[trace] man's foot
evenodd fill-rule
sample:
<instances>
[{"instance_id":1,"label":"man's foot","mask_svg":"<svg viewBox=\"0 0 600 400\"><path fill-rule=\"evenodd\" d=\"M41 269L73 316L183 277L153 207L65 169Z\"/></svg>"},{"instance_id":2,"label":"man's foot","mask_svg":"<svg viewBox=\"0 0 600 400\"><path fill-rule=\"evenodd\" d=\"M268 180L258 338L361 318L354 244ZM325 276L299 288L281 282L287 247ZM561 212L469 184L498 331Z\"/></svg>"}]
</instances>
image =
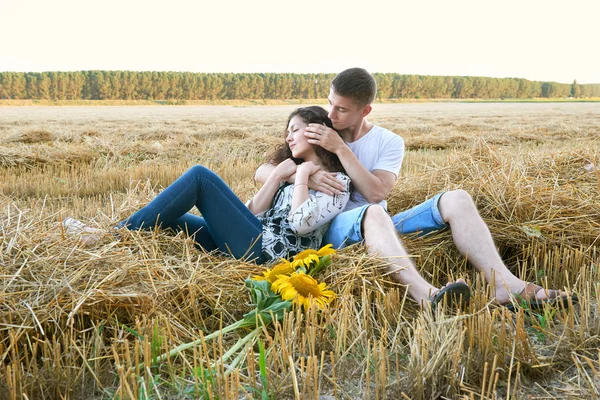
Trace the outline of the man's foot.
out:
<instances>
[{"instance_id":1,"label":"man's foot","mask_svg":"<svg viewBox=\"0 0 600 400\"><path fill-rule=\"evenodd\" d=\"M464 280L460 279L455 282L446 284L445 286L432 294L429 298L429 302L433 310L437 309L438 304L442 303L446 297L446 304L454 307L458 305L463 308L469 302L471 293L469 287Z\"/></svg>"},{"instance_id":2,"label":"man's foot","mask_svg":"<svg viewBox=\"0 0 600 400\"><path fill-rule=\"evenodd\" d=\"M66 233L70 235L79 235L79 239L81 243L85 246L91 246L97 243L100 239L102 235L100 229L92 228L86 225L82 222L71 217L67 217L62 223Z\"/></svg>"},{"instance_id":3,"label":"man's foot","mask_svg":"<svg viewBox=\"0 0 600 400\"><path fill-rule=\"evenodd\" d=\"M574 303L578 303L578 299L576 295L569 296L566 292L558 290L547 290L540 286L530 282L526 282L524 287L519 293L513 293L512 298L507 302L499 303L514 312L519 308L524 308L533 311L542 309L545 303L556 307L559 303L566 307L569 303L569 298Z\"/></svg>"}]
</instances>

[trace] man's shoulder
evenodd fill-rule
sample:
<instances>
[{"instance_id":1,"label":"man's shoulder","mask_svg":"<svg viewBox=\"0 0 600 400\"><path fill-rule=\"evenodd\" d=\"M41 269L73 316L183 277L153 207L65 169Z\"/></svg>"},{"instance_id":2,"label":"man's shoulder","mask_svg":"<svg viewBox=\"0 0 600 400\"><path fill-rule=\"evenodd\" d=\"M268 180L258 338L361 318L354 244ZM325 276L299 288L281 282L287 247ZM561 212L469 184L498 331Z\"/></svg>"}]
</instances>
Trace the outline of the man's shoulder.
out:
<instances>
[{"instance_id":1,"label":"man's shoulder","mask_svg":"<svg viewBox=\"0 0 600 400\"><path fill-rule=\"evenodd\" d=\"M388 129L382 127L377 125L373 125L373 127L369 133L372 134L372 138L381 141L402 144L404 143L403 138L399 135L396 134Z\"/></svg>"}]
</instances>

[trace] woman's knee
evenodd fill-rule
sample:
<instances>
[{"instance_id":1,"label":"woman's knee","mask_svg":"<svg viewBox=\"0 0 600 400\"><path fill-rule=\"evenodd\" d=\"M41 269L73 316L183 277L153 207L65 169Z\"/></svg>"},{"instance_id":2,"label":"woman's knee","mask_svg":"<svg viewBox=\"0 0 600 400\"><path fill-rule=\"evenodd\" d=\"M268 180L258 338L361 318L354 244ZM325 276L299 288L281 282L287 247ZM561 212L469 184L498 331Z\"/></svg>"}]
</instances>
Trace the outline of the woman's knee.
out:
<instances>
[{"instance_id":1,"label":"woman's knee","mask_svg":"<svg viewBox=\"0 0 600 400\"><path fill-rule=\"evenodd\" d=\"M192 174L196 176L200 176L204 175L209 172L211 173L213 172L204 166L199 164L197 165L191 166L187 172Z\"/></svg>"},{"instance_id":2,"label":"woman's knee","mask_svg":"<svg viewBox=\"0 0 600 400\"><path fill-rule=\"evenodd\" d=\"M206 180L206 179L213 180L219 176L215 172L204 166L199 164L191 167L185 174L190 176L198 182L202 182Z\"/></svg>"}]
</instances>

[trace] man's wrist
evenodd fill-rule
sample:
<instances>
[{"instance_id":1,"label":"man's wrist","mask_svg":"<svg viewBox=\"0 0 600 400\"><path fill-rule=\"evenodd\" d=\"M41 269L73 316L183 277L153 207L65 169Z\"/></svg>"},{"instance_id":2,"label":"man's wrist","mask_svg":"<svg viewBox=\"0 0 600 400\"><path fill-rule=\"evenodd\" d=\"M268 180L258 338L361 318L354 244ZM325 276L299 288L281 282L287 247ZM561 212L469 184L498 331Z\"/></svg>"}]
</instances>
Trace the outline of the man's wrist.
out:
<instances>
[{"instance_id":1,"label":"man's wrist","mask_svg":"<svg viewBox=\"0 0 600 400\"><path fill-rule=\"evenodd\" d=\"M351 152L350 148L346 145L343 145L336 149L335 150L334 152L338 157L341 161L342 157L347 153L345 152Z\"/></svg>"}]
</instances>

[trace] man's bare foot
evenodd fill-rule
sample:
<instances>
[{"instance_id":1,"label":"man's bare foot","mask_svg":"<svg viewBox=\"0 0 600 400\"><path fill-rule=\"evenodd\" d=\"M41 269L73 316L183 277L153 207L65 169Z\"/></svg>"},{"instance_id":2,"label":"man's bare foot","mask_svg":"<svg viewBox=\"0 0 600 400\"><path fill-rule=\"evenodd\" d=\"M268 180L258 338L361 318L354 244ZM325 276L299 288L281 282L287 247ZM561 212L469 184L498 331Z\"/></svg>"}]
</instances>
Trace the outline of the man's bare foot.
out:
<instances>
[{"instance_id":1,"label":"man's bare foot","mask_svg":"<svg viewBox=\"0 0 600 400\"><path fill-rule=\"evenodd\" d=\"M576 296L569 296L567 292L560 290L545 289L540 286L530 282L521 281L518 286L510 288L504 285L498 286L496 287L495 298L498 305L508 305L513 304L513 302L519 303L523 301L534 306L540 306L545 302L568 301L569 297L571 297L575 303L578 300Z\"/></svg>"},{"instance_id":2,"label":"man's bare foot","mask_svg":"<svg viewBox=\"0 0 600 400\"><path fill-rule=\"evenodd\" d=\"M66 233L70 235L79 235L79 240L83 245L87 247L92 246L100 240L102 236L102 231L99 229L93 228L86 225L82 222L71 217L67 217L62 223Z\"/></svg>"}]
</instances>

